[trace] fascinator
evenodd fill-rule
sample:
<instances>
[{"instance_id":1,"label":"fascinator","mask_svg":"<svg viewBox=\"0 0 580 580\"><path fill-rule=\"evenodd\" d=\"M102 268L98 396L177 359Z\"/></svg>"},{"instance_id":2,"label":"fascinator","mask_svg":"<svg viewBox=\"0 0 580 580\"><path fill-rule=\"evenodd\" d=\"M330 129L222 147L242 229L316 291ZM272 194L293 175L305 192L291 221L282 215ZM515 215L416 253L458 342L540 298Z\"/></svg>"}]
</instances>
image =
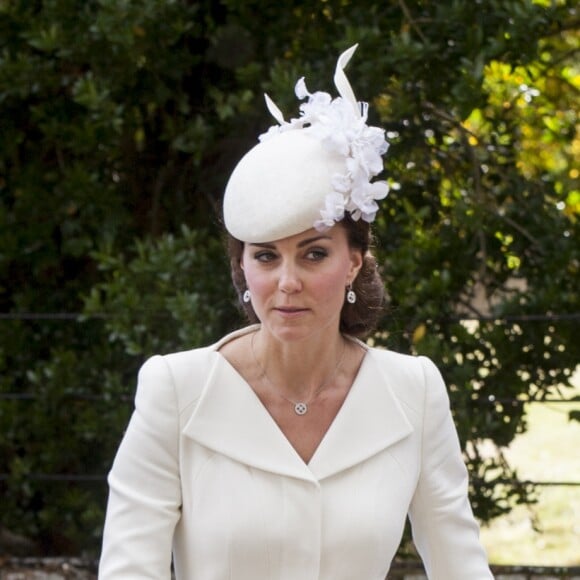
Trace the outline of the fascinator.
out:
<instances>
[{"instance_id":1,"label":"fascinator","mask_svg":"<svg viewBox=\"0 0 580 580\"><path fill-rule=\"evenodd\" d=\"M378 208L377 201L386 197L389 192L387 182L370 180L383 170L382 156L388 149L384 129L367 125L368 104L357 102L344 70L356 49L356 44L338 58L334 80L339 96L333 99L328 93L321 92L309 93L303 77L298 81L295 88L296 96L303 102L300 107L300 116L287 122L280 110L269 97L265 96L268 109L278 123L260 136L260 142L247 153L236 166L226 186L223 204L224 226L233 237L245 242L254 243L279 240L313 228L324 231L343 219L347 212L355 220L374 221Z\"/></svg>"}]
</instances>

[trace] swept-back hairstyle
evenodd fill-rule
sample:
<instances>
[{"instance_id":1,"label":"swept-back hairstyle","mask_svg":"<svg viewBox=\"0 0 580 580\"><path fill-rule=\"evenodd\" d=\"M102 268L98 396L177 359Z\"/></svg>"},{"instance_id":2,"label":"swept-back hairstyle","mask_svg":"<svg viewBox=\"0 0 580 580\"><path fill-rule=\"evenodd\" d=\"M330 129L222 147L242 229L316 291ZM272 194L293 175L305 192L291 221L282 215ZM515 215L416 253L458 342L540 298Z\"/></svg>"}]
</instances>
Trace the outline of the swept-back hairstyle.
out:
<instances>
[{"instance_id":1,"label":"swept-back hairstyle","mask_svg":"<svg viewBox=\"0 0 580 580\"><path fill-rule=\"evenodd\" d=\"M351 304L345 300L341 311L340 322L340 332L359 338L364 338L371 334L383 313L384 299L384 286L378 272L376 260L371 251L372 235L370 225L363 220L354 221L347 215L336 227L342 227L346 230L349 247L360 251L363 257L363 265L352 285L357 297L355 304ZM242 295L247 288L244 273L241 267L241 261L244 248L244 243L227 233L227 247L230 263L232 280L237 293L240 306L251 324L260 322L250 302L246 303L242 300Z\"/></svg>"}]
</instances>

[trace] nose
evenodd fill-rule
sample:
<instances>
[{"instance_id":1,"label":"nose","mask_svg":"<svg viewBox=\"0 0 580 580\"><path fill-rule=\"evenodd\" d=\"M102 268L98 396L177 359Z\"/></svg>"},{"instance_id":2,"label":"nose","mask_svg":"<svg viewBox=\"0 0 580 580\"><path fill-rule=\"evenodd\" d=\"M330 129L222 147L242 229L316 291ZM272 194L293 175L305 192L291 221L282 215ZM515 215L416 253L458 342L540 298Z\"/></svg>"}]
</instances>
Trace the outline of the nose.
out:
<instances>
[{"instance_id":1,"label":"nose","mask_svg":"<svg viewBox=\"0 0 580 580\"><path fill-rule=\"evenodd\" d=\"M281 265L279 274L278 287L283 293L290 294L298 292L302 289L302 283L295 265L289 262L285 262Z\"/></svg>"}]
</instances>

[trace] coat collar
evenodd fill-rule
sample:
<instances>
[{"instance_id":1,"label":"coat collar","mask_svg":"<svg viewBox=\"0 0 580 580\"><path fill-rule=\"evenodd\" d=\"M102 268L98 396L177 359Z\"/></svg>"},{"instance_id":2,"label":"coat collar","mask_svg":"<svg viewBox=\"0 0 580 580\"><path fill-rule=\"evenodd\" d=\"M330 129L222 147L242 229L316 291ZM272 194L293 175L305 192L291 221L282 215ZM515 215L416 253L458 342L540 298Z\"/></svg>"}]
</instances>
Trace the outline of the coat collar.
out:
<instances>
[{"instance_id":1,"label":"coat collar","mask_svg":"<svg viewBox=\"0 0 580 580\"><path fill-rule=\"evenodd\" d=\"M394 392L385 369L381 367L372 349L368 350L355 380L345 401L309 463L305 464L281 431L250 386L217 350L225 339L214 345L209 375L199 401L183 430L184 435L211 449L242 463L270 472L314 482L324 479L362 462L410 434L413 429Z\"/></svg>"}]
</instances>

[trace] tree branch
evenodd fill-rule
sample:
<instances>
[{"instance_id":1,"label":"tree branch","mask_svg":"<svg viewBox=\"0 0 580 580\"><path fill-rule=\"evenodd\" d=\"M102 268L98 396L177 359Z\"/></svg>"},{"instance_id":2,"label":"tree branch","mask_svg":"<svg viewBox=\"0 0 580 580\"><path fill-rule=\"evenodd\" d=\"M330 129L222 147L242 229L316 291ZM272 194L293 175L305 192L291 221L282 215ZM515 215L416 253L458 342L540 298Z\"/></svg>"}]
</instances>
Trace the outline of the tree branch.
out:
<instances>
[{"instance_id":1,"label":"tree branch","mask_svg":"<svg viewBox=\"0 0 580 580\"><path fill-rule=\"evenodd\" d=\"M404 0L398 0L399 5L404 14L413 30L415 31L422 41L423 43L427 43L427 37L422 33L421 29L417 26L416 22L413 18L411 13Z\"/></svg>"}]
</instances>

